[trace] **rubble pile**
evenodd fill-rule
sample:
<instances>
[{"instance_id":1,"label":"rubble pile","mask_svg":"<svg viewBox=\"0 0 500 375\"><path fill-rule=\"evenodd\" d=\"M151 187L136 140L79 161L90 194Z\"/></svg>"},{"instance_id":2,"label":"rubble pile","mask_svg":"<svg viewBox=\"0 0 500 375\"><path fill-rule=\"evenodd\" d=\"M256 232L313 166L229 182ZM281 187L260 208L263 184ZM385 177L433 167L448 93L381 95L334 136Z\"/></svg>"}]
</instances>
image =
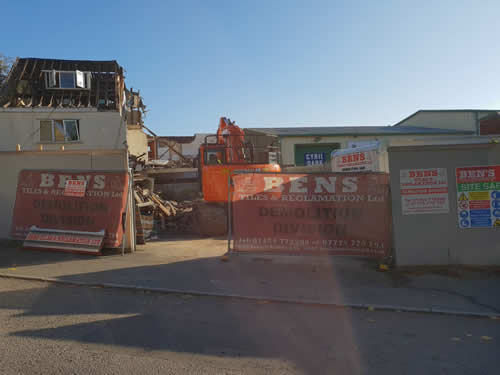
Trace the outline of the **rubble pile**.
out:
<instances>
[{"instance_id":1,"label":"rubble pile","mask_svg":"<svg viewBox=\"0 0 500 375\"><path fill-rule=\"evenodd\" d=\"M194 233L193 226L193 220L192 216L194 201L184 201L180 202L168 200L163 200L158 194L135 185L134 192L134 196L137 210L136 211L141 217L142 222L147 221L144 217L149 216L159 224L157 230L164 231L182 233ZM144 237L147 237L146 232Z\"/></svg>"},{"instance_id":2,"label":"rubble pile","mask_svg":"<svg viewBox=\"0 0 500 375\"><path fill-rule=\"evenodd\" d=\"M154 231L159 232L190 234L197 234L201 236L217 236L227 234L227 207L223 204L219 204L209 203L201 199L189 201L180 201L166 200L162 199L161 195L136 185L134 189L134 194L136 209L137 243L141 244L145 243L151 236Z\"/></svg>"},{"instance_id":3,"label":"rubble pile","mask_svg":"<svg viewBox=\"0 0 500 375\"><path fill-rule=\"evenodd\" d=\"M146 163L146 168L159 168L157 167L164 168L197 168L197 159L196 159L186 157L179 160L151 160Z\"/></svg>"}]
</instances>

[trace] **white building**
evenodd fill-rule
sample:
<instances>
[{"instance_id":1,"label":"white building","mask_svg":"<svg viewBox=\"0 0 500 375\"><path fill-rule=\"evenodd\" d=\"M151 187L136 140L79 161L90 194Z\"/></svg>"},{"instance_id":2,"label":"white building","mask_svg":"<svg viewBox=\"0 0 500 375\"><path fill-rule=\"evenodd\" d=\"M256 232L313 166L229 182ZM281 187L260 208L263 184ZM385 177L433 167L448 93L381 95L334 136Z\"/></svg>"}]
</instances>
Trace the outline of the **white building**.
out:
<instances>
[{"instance_id":1,"label":"white building","mask_svg":"<svg viewBox=\"0 0 500 375\"><path fill-rule=\"evenodd\" d=\"M129 151L133 154L147 153L147 138L141 128L140 109L142 102L136 94L127 90L124 83L123 68L115 61L84 61L22 58L18 58L13 65L6 82L0 92L0 151L31 150L59 150L63 145L65 150L112 150L125 149L129 144Z\"/></svg>"}]
</instances>

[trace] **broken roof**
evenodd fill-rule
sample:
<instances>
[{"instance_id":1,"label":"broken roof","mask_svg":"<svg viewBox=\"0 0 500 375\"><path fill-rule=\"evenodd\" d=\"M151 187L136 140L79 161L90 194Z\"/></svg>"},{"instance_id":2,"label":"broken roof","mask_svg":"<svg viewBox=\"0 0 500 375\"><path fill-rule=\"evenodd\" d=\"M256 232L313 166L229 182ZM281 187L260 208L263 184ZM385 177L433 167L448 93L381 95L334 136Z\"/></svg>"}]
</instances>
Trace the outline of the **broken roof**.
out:
<instances>
[{"instance_id":1,"label":"broken roof","mask_svg":"<svg viewBox=\"0 0 500 375\"><path fill-rule=\"evenodd\" d=\"M123 68L115 61L66 60L35 58L17 58L12 67L5 83L0 93L0 104L4 107L94 107L103 110L118 110L123 96L124 83L123 76ZM69 85L63 85L63 78L69 78ZM60 72L71 74L63 77Z\"/></svg>"}]
</instances>

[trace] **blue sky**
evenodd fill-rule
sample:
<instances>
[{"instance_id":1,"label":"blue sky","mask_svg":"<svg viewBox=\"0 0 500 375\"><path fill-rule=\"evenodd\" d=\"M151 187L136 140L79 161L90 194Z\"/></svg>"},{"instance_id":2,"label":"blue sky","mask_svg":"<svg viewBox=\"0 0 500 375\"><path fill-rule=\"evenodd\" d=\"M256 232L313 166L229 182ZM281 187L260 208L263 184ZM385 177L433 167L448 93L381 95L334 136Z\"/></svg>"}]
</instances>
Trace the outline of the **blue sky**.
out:
<instances>
[{"instance_id":1,"label":"blue sky","mask_svg":"<svg viewBox=\"0 0 500 375\"><path fill-rule=\"evenodd\" d=\"M228 116L243 127L282 126L390 125L419 109L446 109L465 108L500 109L500 51L498 47L500 1L333 1L255 0L249 1L180 0L176 1L89 1L82 3L54 1L4 1L1 6L3 36L0 42L0 52L8 56L103 60L116 59L126 70L127 87L139 88L149 110L145 124L160 135L190 135L194 133L215 132L219 117Z\"/></svg>"}]
</instances>

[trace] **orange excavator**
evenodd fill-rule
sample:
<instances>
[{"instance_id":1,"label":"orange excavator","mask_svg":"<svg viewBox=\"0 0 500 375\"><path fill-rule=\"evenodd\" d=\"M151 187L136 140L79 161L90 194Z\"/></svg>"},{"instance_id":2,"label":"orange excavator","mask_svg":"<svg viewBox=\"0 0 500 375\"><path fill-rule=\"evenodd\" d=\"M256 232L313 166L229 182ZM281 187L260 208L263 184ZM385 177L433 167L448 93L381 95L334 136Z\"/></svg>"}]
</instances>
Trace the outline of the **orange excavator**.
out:
<instances>
[{"instance_id":1,"label":"orange excavator","mask_svg":"<svg viewBox=\"0 0 500 375\"><path fill-rule=\"evenodd\" d=\"M280 172L281 170L276 157L277 153L270 147L264 151L264 155L265 163L256 161L263 159L263 152L257 149L251 142L245 141L245 134L243 130L228 118L221 117L216 135L205 136L205 142L200 146L199 155L201 179L201 186L204 200L210 202L228 202L228 177L234 173L240 171L248 171L253 170L257 172Z\"/></svg>"}]
</instances>

